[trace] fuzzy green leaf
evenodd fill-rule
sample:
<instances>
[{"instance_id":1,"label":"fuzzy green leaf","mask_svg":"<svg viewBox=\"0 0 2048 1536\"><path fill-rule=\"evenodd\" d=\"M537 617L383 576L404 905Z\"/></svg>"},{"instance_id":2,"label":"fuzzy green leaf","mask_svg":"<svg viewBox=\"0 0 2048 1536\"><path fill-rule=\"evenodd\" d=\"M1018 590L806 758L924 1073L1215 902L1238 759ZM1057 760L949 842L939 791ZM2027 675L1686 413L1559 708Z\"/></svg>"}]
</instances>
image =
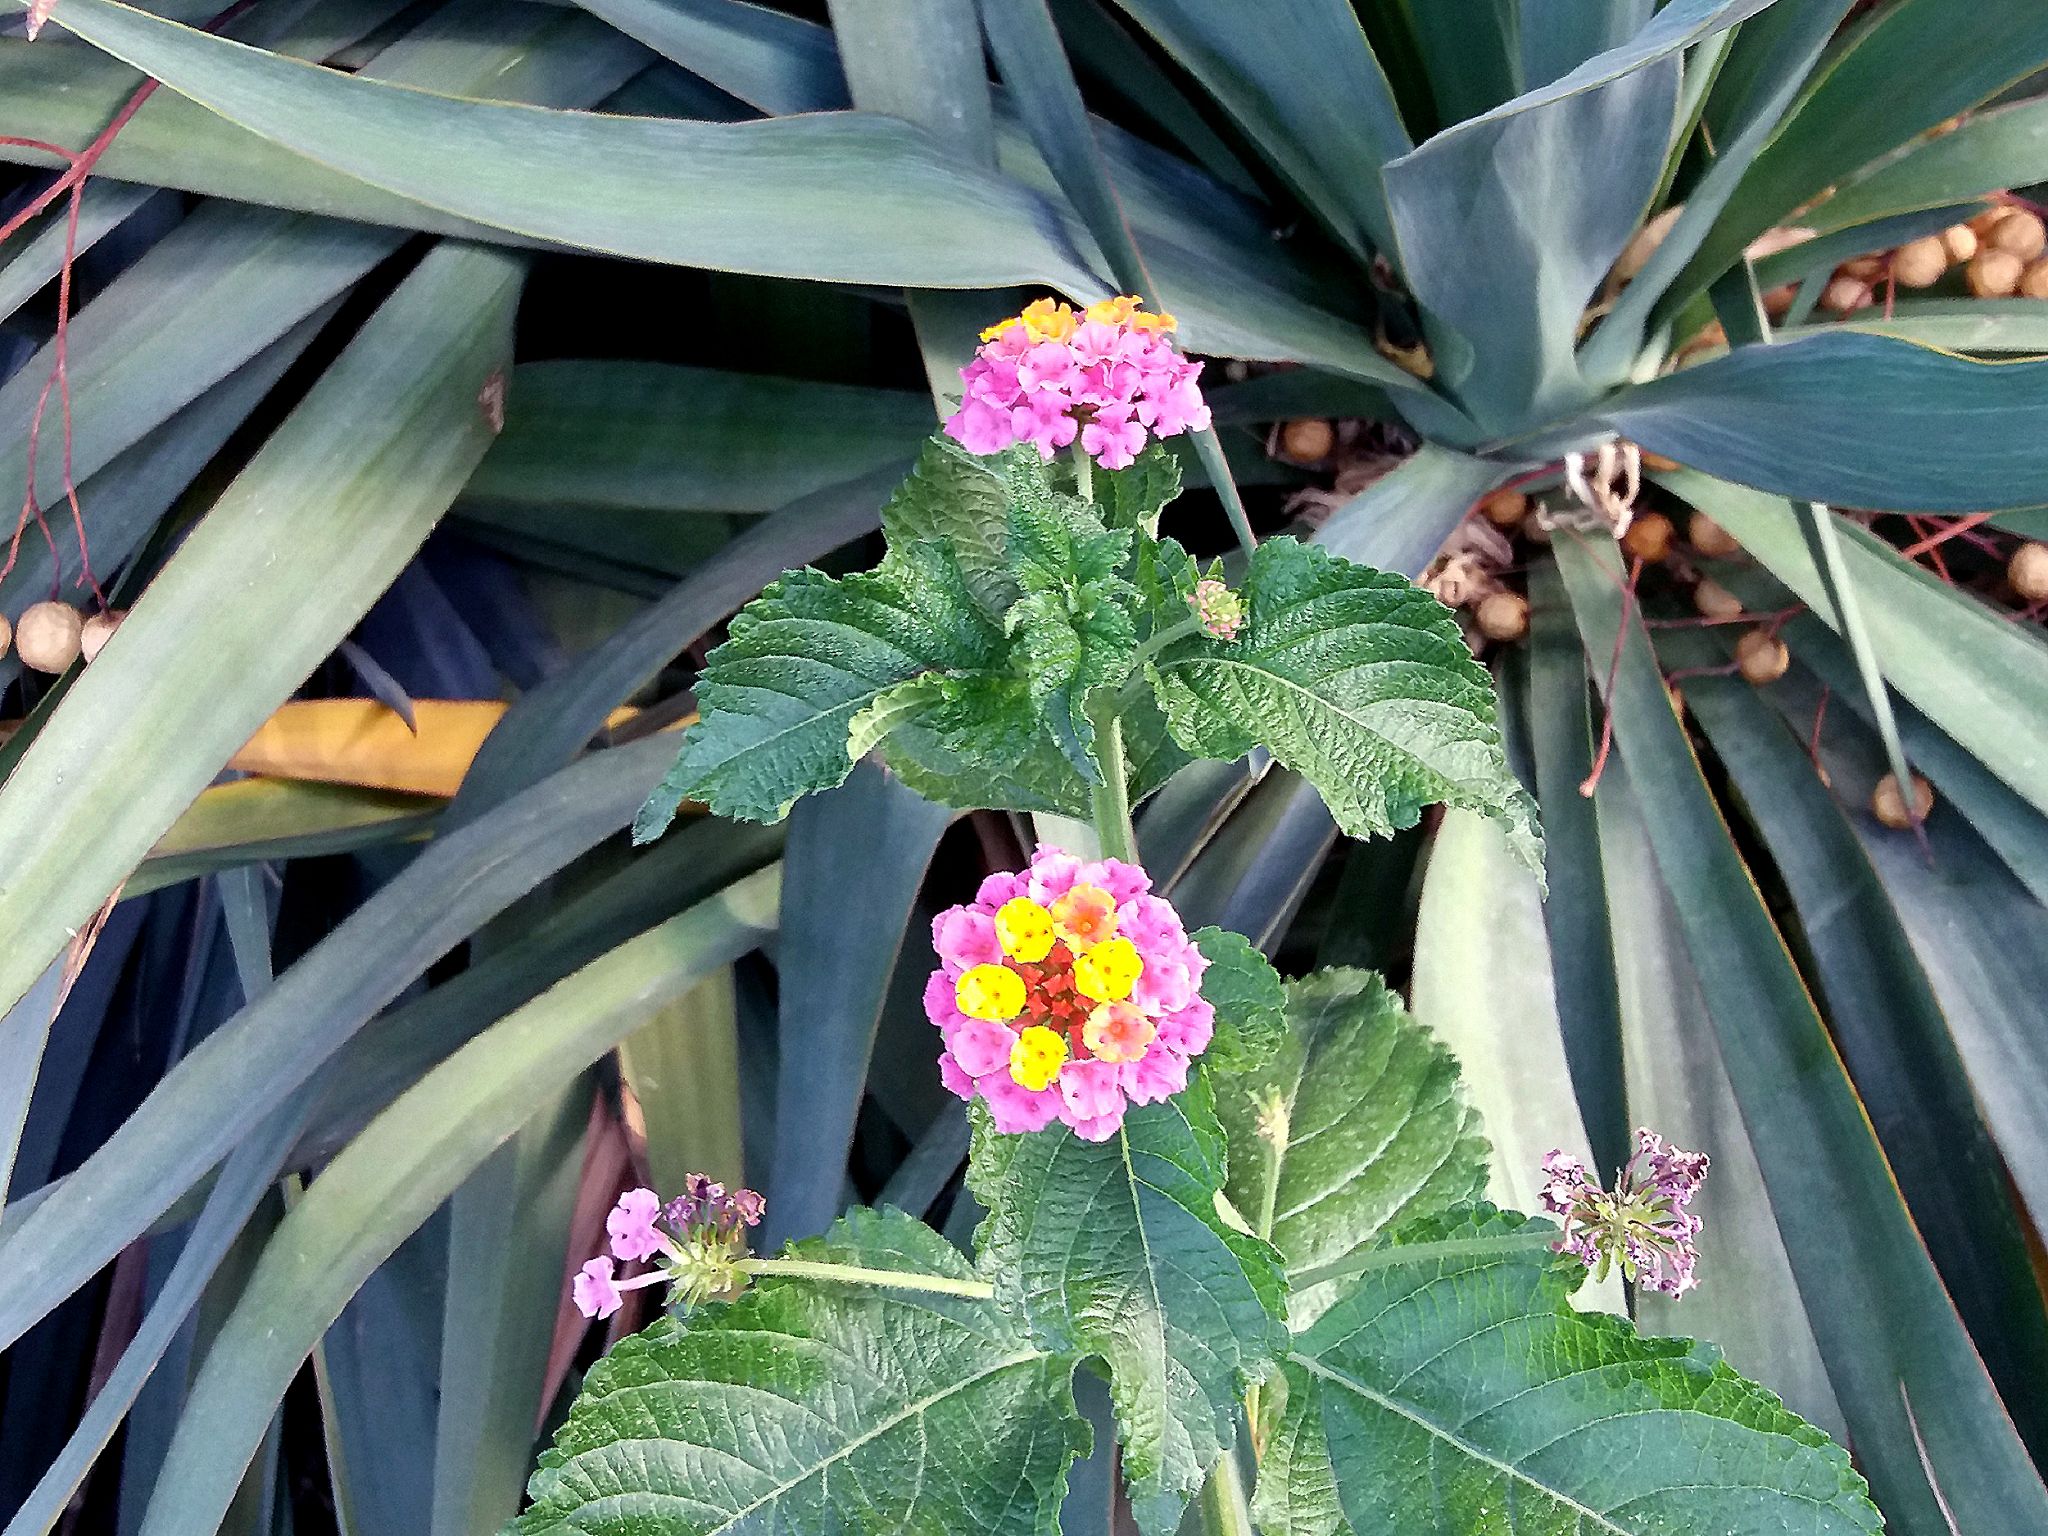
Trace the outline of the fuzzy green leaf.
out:
<instances>
[{"instance_id":1,"label":"fuzzy green leaf","mask_svg":"<svg viewBox=\"0 0 2048 1536\"><path fill-rule=\"evenodd\" d=\"M1021 1313L1039 1345L1059 1354L1099 1355L1107 1362L1133 1511L1147 1536L1168 1534L1216 1461L1233 1443L1240 1396L1284 1346L1284 1282L1274 1250L1227 1223L1216 1205L1226 1166L1224 1140L1205 1079L1172 1100L1129 1110L1121 1133L1102 1143L1086 1143L1064 1128L1005 1136L978 1122L969 1172L970 1187L990 1213L979 1234L983 1267L997 1279L998 1302Z\"/></svg>"},{"instance_id":2,"label":"fuzzy green leaf","mask_svg":"<svg viewBox=\"0 0 2048 1536\"><path fill-rule=\"evenodd\" d=\"M507 1528L506 1536L624 1536L657 1530L671 1536L743 1530L1054 1536L1068 1466L1090 1438L1072 1403L1069 1363L1050 1358L988 1302L800 1279L767 1278L729 1306L713 1304L680 1322L667 1318L621 1343L597 1367L531 1481L532 1508ZM794 1250L806 1259L970 1278L966 1262L935 1233L899 1213L862 1211Z\"/></svg>"},{"instance_id":3,"label":"fuzzy green leaf","mask_svg":"<svg viewBox=\"0 0 2048 1536\"><path fill-rule=\"evenodd\" d=\"M1642 1336L1623 1318L1572 1310L1569 1293L1585 1271L1547 1251L1548 1224L1481 1206L1414 1224L1363 1257L1376 1261L1297 1343L1285 1366L1288 1407L1259 1482L1254 1513L1270 1536L1364 1536L1388 1531L1635 1536L1710 1530L1722 1536L1872 1536L1882 1523L1845 1451L1726 1365L1711 1344Z\"/></svg>"},{"instance_id":4,"label":"fuzzy green leaf","mask_svg":"<svg viewBox=\"0 0 2048 1536\"><path fill-rule=\"evenodd\" d=\"M1248 616L1237 641L1224 643L1199 635L1174 644L1152 665L1156 686L1177 740L1195 755L1230 759L1261 743L1317 787L1342 830L1355 837L1384 835L1415 824L1423 807L1438 802L1480 810L1503 821L1522 861L1540 869L1541 846L1532 808L1506 763L1488 675L1473 659L1447 609L1402 577L1351 563L1282 537L1260 545L1243 586Z\"/></svg>"},{"instance_id":5,"label":"fuzzy green leaf","mask_svg":"<svg viewBox=\"0 0 2048 1536\"><path fill-rule=\"evenodd\" d=\"M1267 1230L1293 1272L1341 1259L1388 1229L1480 1197L1488 1181L1488 1150L1477 1113L1464 1094L1455 1060L1402 1006L1399 998L1369 971L1328 969L1286 986L1286 1035L1268 1068L1219 1084L1218 1108L1232 1145L1229 1192L1238 1209ZM1297 1323L1321 1310L1332 1299L1329 1287L1317 1286L1292 1298Z\"/></svg>"},{"instance_id":6,"label":"fuzzy green leaf","mask_svg":"<svg viewBox=\"0 0 2048 1536\"><path fill-rule=\"evenodd\" d=\"M1242 934L1210 926L1189 935L1210 964L1201 981L1201 996L1215 1008L1215 1033L1201 1060L1215 1073L1242 1073L1265 1065L1275 1054L1286 1034L1286 987L1266 957Z\"/></svg>"},{"instance_id":7,"label":"fuzzy green leaf","mask_svg":"<svg viewBox=\"0 0 2048 1536\"><path fill-rule=\"evenodd\" d=\"M950 541L967 583L991 617L1000 617L1019 596L1017 585L1009 573L1006 560L1007 502L1005 483L992 460L977 457L941 433L927 440L909 476L884 505L880 521L890 548L918 542Z\"/></svg>"},{"instance_id":8,"label":"fuzzy green leaf","mask_svg":"<svg viewBox=\"0 0 2048 1536\"><path fill-rule=\"evenodd\" d=\"M659 835L684 797L703 800L719 815L758 821L778 821L799 796L841 784L855 760L849 749L854 721L897 685L926 673L973 673L1001 666L1007 649L1002 635L979 606L949 545L925 542L896 548L876 571L835 579L809 569L789 573L734 617L728 640L710 655L696 691L702 719L686 733L678 760L634 823L640 841Z\"/></svg>"},{"instance_id":9,"label":"fuzzy green leaf","mask_svg":"<svg viewBox=\"0 0 2048 1536\"><path fill-rule=\"evenodd\" d=\"M884 761L920 794L944 804L1085 816L1089 791L1046 731L1025 679L1013 675L949 677L933 674L896 689L862 719L890 727L882 746ZM893 700L900 704L885 721L878 715Z\"/></svg>"},{"instance_id":10,"label":"fuzzy green leaf","mask_svg":"<svg viewBox=\"0 0 2048 1536\"><path fill-rule=\"evenodd\" d=\"M1145 448L1131 465L1119 471L1096 471L1093 477L1094 500L1106 525L1156 536L1161 511L1179 495L1183 483L1178 459L1156 440Z\"/></svg>"}]
</instances>

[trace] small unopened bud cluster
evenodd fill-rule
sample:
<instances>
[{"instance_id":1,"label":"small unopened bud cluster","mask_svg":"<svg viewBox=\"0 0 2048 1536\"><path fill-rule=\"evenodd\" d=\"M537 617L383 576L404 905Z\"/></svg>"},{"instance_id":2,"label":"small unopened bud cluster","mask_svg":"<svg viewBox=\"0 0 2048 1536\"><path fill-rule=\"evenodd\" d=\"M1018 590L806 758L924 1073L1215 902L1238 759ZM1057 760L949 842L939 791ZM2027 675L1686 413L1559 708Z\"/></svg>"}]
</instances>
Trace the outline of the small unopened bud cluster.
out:
<instances>
[{"instance_id":1,"label":"small unopened bud cluster","mask_svg":"<svg viewBox=\"0 0 2048 1536\"><path fill-rule=\"evenodd\" d=\"M738 1266L749 1256L746 1230L759 1224L766 1205L759 1193L743 1187L730 1192L703 1174L688 1176L682 1193L664 1204L656 1192L642 1187L624 1192L606 1219L610 1253L585 1262L573 1281L572 1300L585 1317L608 1318L623 1305L623 1292L665 1283L673 1287L672 1303L687 1308L742 1289L747 1279ZM652 1260L655 1267L628 1279L618 1279L615 1261L630 1263Z\"/></svg>"},{"instance_id":2,"label":"small unopened bud cluster","mask_svg":"<svg viewBox=\"0 0 2048 1536\"><path fill-rule=\"evenodd\" d=\"M1677 1150L1651 1131L1638 1129L1634 1154L1619 1172L1611 1193L1595 1183L1583 1161L1555 1149L1542 1162L1547 1181L1539 1197L1545 1211L1561 1219L1563 1234L1555 1249L1579 1259L1600 1280L1618 1263L1625 1278L1647 1290L1681 1295L1696 1285L1697 1250L1694 1244L1703 1222L1686 1208L1702 1185L1710 1164L1707 1155Z\"/></svg>"},{"instance_id":3,"label":"small unopened bud cluster","mask_svg":"<svg viewBox=\"0 0 2048 1536\"><path fill-rule=\"evenodd\" d=\"M1211 577L1198 581L1189 602L1202 628L1214 638L1228 642L1237 640L1245 617L1245 606L1241 597L1219 578Z\"/></svg>"}]
</instances>

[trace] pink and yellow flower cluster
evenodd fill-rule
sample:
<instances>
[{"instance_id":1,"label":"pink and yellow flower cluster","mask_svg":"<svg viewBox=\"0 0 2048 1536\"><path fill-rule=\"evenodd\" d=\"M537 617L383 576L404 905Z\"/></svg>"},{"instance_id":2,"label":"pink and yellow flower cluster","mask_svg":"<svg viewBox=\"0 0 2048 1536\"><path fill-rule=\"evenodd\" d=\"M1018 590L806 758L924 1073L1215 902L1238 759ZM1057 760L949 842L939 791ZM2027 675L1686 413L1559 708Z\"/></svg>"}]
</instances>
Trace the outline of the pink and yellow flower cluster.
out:
<instances>
[{"instance_id":1,"label":"pink and yellow flower cluster","mask_svg":"<svg viewBox=\"0 0 2048 1536\"><path fill-rule=\"evenodd\" d=\"M1048 298L1035 301L1020 314L985 330L974 360L962 372L964 395L960 409L944 422L944 430L977 456L997 453L1019 442L1030 442L1046 461L1078 440L1081 450L1107 470L1129 466L1150 438L1162 439L1209 426L1211 416L1197 385L1202 365L1184 357L1170 338L1177 325L1172 315L1144 312L1141 299L1121 295L1080 311Z\"/></svg>"},{"instance_id":2,"label":"pink and yellow flower cluster","mask_svg":"<svg viewBox=\"0 0 2048 1536\"><path fill-rule=\"evenodd\" d=\"M1113 859L1085 862L1059 849L1041 846L1026 871L997 873L984 880L973 902L946 910L934 922L934 942L941 964L926 984L925 1009L945 1040L939 1066L946 1086L963 1099L983 1099L999 1132L1042 1130L1057 1118L1086 1140L1105 1141L1119 1129L1128 1105L1160 1101L1186 1088L1190 1063L1210 1042L1215 1014L1198 990L1208 963L1168 902L1150 893L1150 879L1135 865Z\"/></svg>"}]
</instances>

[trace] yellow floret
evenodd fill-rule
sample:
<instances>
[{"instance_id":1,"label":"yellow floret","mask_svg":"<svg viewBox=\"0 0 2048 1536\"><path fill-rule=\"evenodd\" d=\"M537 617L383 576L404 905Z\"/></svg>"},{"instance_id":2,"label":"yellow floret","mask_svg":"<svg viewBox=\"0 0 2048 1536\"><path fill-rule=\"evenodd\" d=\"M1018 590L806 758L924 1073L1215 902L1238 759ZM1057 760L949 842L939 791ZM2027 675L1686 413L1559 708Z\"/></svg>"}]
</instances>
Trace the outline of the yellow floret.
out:
<instances>
[{"instance_id":1,"label":"yellow floret","mask_svg":"<svg viewBox=\"0 0 2048 1536\"><path fill-rule=\"evenodd\" d=\"M1098 1002L1121 1001L1129 996L1143 969L1142 959L1130 939L1116 938L1095 946L1077 958L1073 970L1074 987L1082 995Z\"/></svg>"},{"instance_id":2,"label":"yellow floret","mask_svg":"<svg viewBox=\"0 0 2048 1536\"><path fill-rule=\"evenodd\" d=\"M1025 1001L1025 986L1022 978L1008 967L996 964L981 964L971 968L961 975L956 985L956 1000L961 1012L973 1018L1006 1024L1022 1012Z\"/></svg>"},{"instance_id":3,"label":"yellow floret","mask_svg":"<svg viewBox=\"0 0 2048 1536\"><path fill-rule=\"evenodd\" d=\"M1066 340L1072 335L1078 319L1069 305L1047 298L1042 298L1025 307L1020 316L1029 337L1034 342Z\"/></svg>"},{"instance_id":4,"label":"yellow floret","mask_svg":"<svg viewBox=\"0 0 2048 1536\"><path fill-rule=\"evenodd\" d=\"M1045 907L1027 897L1020 896L1007 901L998 911L995 918L996 934L1004 952L1011 957L1026 964L1041 962L1050 953L1054 940L1053 919Z\"/></svg>"},{"instance_id":5,"label":"yellow floret","mask_svg":"<svg viewBox=\"0 0 2048 1536\"><path fill-rule=\"evenodd\" d=\"M1057 1031L1041 1025L1032 1025L1022 1031L1012 1049L1010 1067L1011 1076L1019 1085L1034 1091L1046 1089L1057 1076L1068 1055L1067 1041Z\"/></svg>"},{"instance_id":6,"label":"yellow floret","mask_svg":"<svg viewBox=\"0 0 2048 1536\"><path fill-rule=\"evenodd\" d=\"M1133 295L1119 295L1112 298L1089 305L1086 311L1086 317L1089 321L1115 325L1132 321L1143 300Z\"/></svg>"},{"instance_id":7,"label":"yellow floret","mask_svg":"<svg viewBox=\"0 0 2048 1536\"><path fill-rule=\"evenodd\" d=\"M1150 314L1141 312L1132 315L1129 322L1132 329L1141 332L1162 332L1171 333L1177 331L1177 320L1171 313Z\"/></svg>"}]
</instances>

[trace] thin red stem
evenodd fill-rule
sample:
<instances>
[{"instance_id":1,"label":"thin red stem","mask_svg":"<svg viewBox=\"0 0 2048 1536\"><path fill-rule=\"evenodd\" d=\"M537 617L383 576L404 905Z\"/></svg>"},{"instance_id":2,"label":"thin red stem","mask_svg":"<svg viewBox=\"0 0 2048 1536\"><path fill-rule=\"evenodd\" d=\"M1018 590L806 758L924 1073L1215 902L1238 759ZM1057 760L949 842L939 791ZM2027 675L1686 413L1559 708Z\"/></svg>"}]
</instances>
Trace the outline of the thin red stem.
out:
<instances>
[{"instance_id":1,"label":"thin red stem","mask_svg":"<svg viewBox=\"0 0 2048 1536\"><path fill-rule=\"evenodd\" d=\"M1914 559L1951 539L1966 534L1995 515L1991 512L1976 512L1956 518L1947 527L1920 539L1899 551L1905 559ZM1919 520L1911 518L1917 534Z\"/></svg>"}]
</instances>

